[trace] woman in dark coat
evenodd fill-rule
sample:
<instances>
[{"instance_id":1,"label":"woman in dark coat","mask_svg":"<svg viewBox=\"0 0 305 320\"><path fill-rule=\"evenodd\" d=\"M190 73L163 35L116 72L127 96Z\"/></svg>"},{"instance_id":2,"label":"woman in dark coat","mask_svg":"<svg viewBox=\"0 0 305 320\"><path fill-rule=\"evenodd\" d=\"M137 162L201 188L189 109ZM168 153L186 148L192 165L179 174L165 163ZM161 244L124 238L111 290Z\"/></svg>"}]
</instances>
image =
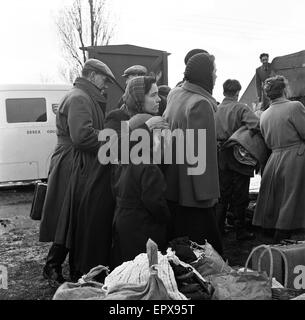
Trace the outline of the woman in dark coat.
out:
<instances>
[{"instance_id":1,"label":"woman in dark coat","mask_svg":"<svg viewBox=\"0 0 305 320\"><path fill-rule=\"evenodd\" d=\"M81 197L79 201L79 206L73 215L72 225L75 224L75 227L71 229L73 232L71 244L72 244L73 260L78 271L79 275L86 273L92 268L98 265L103 265L107 266L111 265L110 258L112 238L112 227L115 204L111 191L111 171L108 167L112 164L104 165L97 161L83 188ZM111 111L105 119L105 129L114 129L120 140L121 132L121 121L127 121L138 112L138 108L128 108L126 105L135 104L134 100L141 105L144 101L144 89L141 87L144 82L144 77L139 77L131 80L131 85L127 86L125 93L123 97L125 104L119 109ZM160 128L165 127L160 117L152 117L143 113L140 122L143 128L148 129L154 125ZM156 81L151 77L145 77L146 81ZM143 122L149 119L148 126ZM140 82L140 88L137 87ZM103 276L98 280L102 280ZM134 128L130 127L131 131Z\"/></svg>"},{"instance_id":2,"label":"woman in dark coat","mask_svg":"<svg viewBox=\"0 0 305 320\"><path fill-rule=\"evenodd\" d=\"M155 164L133 164L132 162L128 164L119 164L115 166L112 184L114 194L116 198L116 206L113 227L113 267L132 259L138 254L146 251L146 242L150 238L156 242L160 250L165 250L167 242L167 232L169 217L170 214L167 205L165 197L166 184L161 169ZM160 99L158 95L158 89L154 79L149 77L138 77L130 81L127 88L125 98L125 107L133 117L128 121L131 128L139 127L145 120L145 115L149 114L154 115L158 113Z\"/></svg>"},{"instance_id":3,"label":"woman in dark coat","mask_svg":"<svg viewBox=\"0 0 305 320\"><path fill-rule=\"evenodd\" d=\"M156 242L160 251L165 251L168 239L167 233L170 214L165 197L166 185L162 170L155 164L140 164L136 165L132 164L126 164L118 165L115 171L113 182L113 187L116 198L116 207L114 219L113 251L114 257L114 267L126 261L134 259L138 254L146 252L146 243L149 238Z\"/></svg>"},{"instance_id":4,"label":"woman in dark coat","mask_svg":"<svg viewBox=\"0 0 305 320\"><path fill-rule=\"evenodd\" d=\"M301 102L295 101L290 101L286 98L287 80L281 76L276 76L265 81L264 88L267 95L271 100L270 107L262 113L260 120L261 131L267 145L272 151L263 173L259 194L253 220L253 224L263 228L276 230L274 237L275 242L279 242L284 238L289 238L294 230L301 229L305 229L305 129L305 107Z\"/></svg>"}]
</instances>

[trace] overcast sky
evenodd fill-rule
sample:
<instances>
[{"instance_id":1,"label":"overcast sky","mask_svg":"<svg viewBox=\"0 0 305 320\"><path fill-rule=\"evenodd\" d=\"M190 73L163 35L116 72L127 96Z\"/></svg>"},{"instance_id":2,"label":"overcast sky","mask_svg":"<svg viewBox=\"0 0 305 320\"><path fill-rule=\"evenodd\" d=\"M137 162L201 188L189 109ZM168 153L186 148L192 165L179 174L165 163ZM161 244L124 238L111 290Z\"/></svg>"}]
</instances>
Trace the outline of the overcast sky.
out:
<instances>
[{"instance_id":1,"label":"overcast sky","mask_svg":"<svg viewBox=\"0 0 305 320\"><path fill-rule=\"evenodd\" d=\"M305 0L257 0L253 1L241 0L215 0L211 1L197 0L127 0L108 0L112 14L112 18L116 25L115 34L110 44L129 44L152 48L169 52L169 84L172 88L183 76L184 66L183 60L186 52L193 48L203 48L215 55L218 75L214 95L218 101L222 100L222 83L229 78L234 78L240 80L244 90L252 78L256 67L260 64L258 56L262 52L268 52L272 61L274 57L300 51L305 49L305 29L304 18ZM0 28L1 62L0 83L37 83L41 81L62 82L58 69L63 62L54 20L58 11L63 5L68 4L71 0L12 0L8 1L0 1Z\"/></svg>"}]
</instances>

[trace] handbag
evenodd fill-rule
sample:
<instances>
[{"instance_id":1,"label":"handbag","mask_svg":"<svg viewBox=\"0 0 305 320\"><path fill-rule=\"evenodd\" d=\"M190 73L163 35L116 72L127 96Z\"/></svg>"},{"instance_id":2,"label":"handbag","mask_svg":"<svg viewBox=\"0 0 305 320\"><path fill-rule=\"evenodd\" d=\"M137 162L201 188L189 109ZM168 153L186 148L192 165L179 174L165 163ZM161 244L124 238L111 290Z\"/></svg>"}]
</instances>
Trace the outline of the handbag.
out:
<instances>
[{"instance_id":1,"label":"handbag","mask_svg":"<svg viewBox=\"0 0 305 320\"><path fill-rule=\"evenodd\" d=\"M304 260L304 256L305 242L296 242L295 244L261 245L253 249L246 263L247 266L252 257L252 268L256 268L261 272L263 268L267 271L269 265L269 276L272 280L273 275L279 281L281 281L284 287L282 288L272 288L272 300L286 300L294 298L305 292L305 289L297 289L293 288L293 282L295 275L293 272L293 265L291 257L296 257L295 263L299 258ZM265 253L269 252L269 262L265 258Z\"/></svg>"},{"instance_id":2,"label":"handbag","mask_svg":"<svg viewBox=\"0 0 305 320\"><path fill-rule=\"evenodd\" d=\"M271 277L268 277L267 273L260 270L256 271L248 270L248 265L255 251L255 248L249 255L247 260L243 271L234 271L227 273L218 274L210 276L210 281L213 286L215 290L212 299L215 300L272 300L272 270L271 273ZM272 255L270 247L264 246L269 254Z\"/></svg>"},{"instance_id":3,"label":"handbag","mask_svg":"<svg viewBox=\"0 0 305 320\"><path fill-rule=\"evenodd\" d=\"M55 300L103 300L108 292L103 288L103 284L94 280L94 277L98 275L104 270L108 276L109 269L99 264L99 266L92 268L88 273L84 275L79 279L77 283L67 282L63 283L60 287L58 287L52 299Z\"/></svg>"},{"instance_id":4,"label":"handbag","mask_svg":"<svg viewBox=\"0 0 305 320\"><path fill-rule=\"evenodd\" d=\"M268 246L272 249L272 261L269 260L265 255L266 250L260 246L256 249L253 256L252 265L254 269L258 268L260 264L262 270L266 270L267 271L272 262L273 266L273 270L272 270L274 277L286 287L290 288L294 288L294 281L295 277L294 270L295 266L300 265L305 265L305 242L299 241L293 242L285 240L280 244L272 245Z\"/></svg>"},{"instance_id":5,"label":"handbag","mask_svg":"<svg viewBox=\"0 0 305 320\"><path fill-rule=\"evenodd\" d=\"M33 220L41 220L42 211L45 199L47 189L47 185L46 183L38 182L35 186L31 209L30 214L30 218Z\"/></svg>"}]
</instances>

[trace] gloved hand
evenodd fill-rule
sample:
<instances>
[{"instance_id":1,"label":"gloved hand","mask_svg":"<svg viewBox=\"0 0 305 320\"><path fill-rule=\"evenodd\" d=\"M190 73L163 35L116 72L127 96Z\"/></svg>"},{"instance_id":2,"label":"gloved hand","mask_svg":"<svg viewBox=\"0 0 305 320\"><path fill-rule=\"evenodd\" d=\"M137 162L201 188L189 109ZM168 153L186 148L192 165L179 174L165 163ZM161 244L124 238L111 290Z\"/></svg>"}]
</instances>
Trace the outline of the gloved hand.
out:
<instances>
[{"instance_id":1,"label":"gloved hand","mask_svg":"<svg viewBox=\"0 0 305 320\"><path fill-rule=\"evenodd\" d=\"M160 116L154 116L150 118L150 119L145 122L151 132L154 129L169 129L169 125L165 120L165 119Z\"/></svg>"},{"instance_id":2,"label":"gloved hand","mask_svg":"<svg viewBox=\"0 0 305 320\"><path fill-rule=\"evenodd\" d=\"M152 115L145 113L139 113L130 118L128 122L129 126L131 130L131 131L137 128L138 128L144 124L151 118L153 117Z\"/></svg>"}]
</instances>

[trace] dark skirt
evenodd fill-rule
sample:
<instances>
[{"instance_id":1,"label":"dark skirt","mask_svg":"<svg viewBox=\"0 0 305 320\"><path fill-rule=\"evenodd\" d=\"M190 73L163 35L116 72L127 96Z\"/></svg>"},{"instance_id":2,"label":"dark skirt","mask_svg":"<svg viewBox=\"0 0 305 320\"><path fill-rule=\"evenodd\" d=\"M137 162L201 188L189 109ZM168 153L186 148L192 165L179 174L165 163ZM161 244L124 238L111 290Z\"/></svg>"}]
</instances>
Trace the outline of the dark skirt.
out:
<instances>
[{"instance_id":1,"label":"dark skirt","mask_svg":"<svg viewBox=\"0 0 305 320\"><path fill-rule=\"evenodd\" d=\"M171 212L172 217L170 237L172 240L179 237L188 236L190 240L198 243L199 244L204 244L206 239L210 243L217 252L221 255L223 254L223 249L222 245L221 236L218 228L216 216L216 211L215 207L206 208L186 207L180 205L172 201L168 201L168 206Z\"/></svg>"}]
</instances>

